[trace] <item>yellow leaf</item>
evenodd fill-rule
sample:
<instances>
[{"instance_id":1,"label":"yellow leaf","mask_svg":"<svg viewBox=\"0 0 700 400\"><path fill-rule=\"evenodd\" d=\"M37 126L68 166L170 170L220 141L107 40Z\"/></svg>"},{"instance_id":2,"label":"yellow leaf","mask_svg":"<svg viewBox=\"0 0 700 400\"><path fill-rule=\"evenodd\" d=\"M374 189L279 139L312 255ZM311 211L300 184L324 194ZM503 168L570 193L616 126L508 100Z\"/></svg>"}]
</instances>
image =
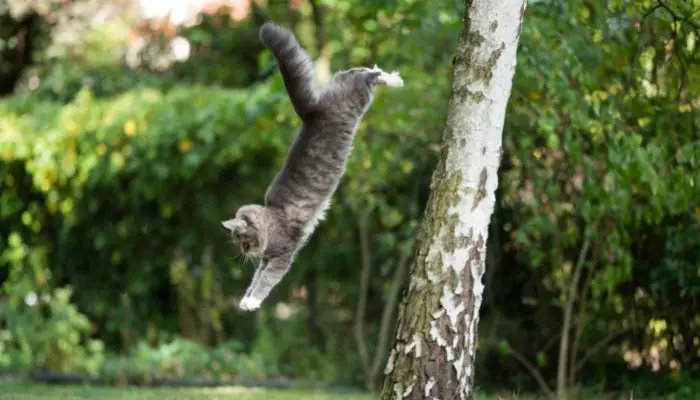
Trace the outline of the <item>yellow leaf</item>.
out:
<instances>
[{"instance_id":1,"label":"yellow leaf","mask_svg":"<svg viewBox=\"0 0 700 400\"><path fill-rule=\"evenodd\" d=\"M75 166L77 160L77 156L75 152L73 151L69 151L71 152L68 152L63 160L62 164L64 168L70 168L74 166Z\"/></svg>"},{"instance_id":2,"label":"yellow leaf","mask_svg":"<svg viewBox=\"0 0 700 400\"><path fill-rule=\"evenodd\" d=\"M8 187L13 187L15 182L15 181L14 177L10 174L8 173L5 177L5 182Z\"/></svg>"},{"instance_id":3,"label":"yellow leaf","mask_svg":"<svg viewBox=\"0 0 700 400\"><path fill-rule=\"evenodd\" d=\"M593 40L595 43L599 43L602 41L603 37L602 31L598 30L594 31Z\"/></svg>"},{"instance_id":4,"label":"yellow leaf","mask_svg":"<svg viewBox=\"0 0 700 400\"><path fill-rule=\"evenodd\" d=\"M130 119L124 124L123 129L125 134L129 137L133 137L136 133L136 123L132 120Z\"/></svg>"},{"instance_id":5,"label":"yellow leaf","mask_svg":"<svg viewBox=\"0 0 700 400\"><path fill-rule=\"evenodd\" d=\"M79 131L79 127L73 120L69 120L67 123L68 132L74 134L78 133Z\"/></svg>"},{"instance_id":6,"label":"yellow leaf","mask_svg":"<svg viewBox=\"0 0 700 400\"><path fill-rule=\"evenodd\" d=\"M42 191L47 192L49 191L52 185L52 184L51 180L47 177L44 177L41 181L41 182L40 186Z\"/></svg>"},{"instance_id":7,"label":"yellow leaf","mask_svg":"<svg viewBox=\"0 0 700 400\"><path fill-rule=\"evenodd\" d=\"M166 204L161 206L161 213L163 217L168 218L173 215L174 211L174 209L172 205L170 204Z\"/></svg>"},{"instance_id":8,"label":"yellow leaf","mask_svg":"<svg viewBox=\"0 0 700 400\"><path fill-rule=\"evenodd\" d=\"M125 163L125 159L123 154L118 152L115 152L111 154L111 160L112 164L119 168L123 167L124 163Z\"/></svg>"},{"instance_id":9,"label":"yellow leaf","mask_svg":"<svg viewBox=\"0 0 700 400\"><path fill-rule=\"evenodd\" d=\"M73 208L73 203L72 199L66 199L62 201L60 205L60 209L63 214L67 214L71 212Z\"/></svg>"},{"instance_id":10,"label":"yellow leaf","mask_svg":"<svg viewBox=\"0 0 700 400\"><path fill-rule=\"evenodd\" d=\"M36 283L39 285L37 286L42 286L45 282L45 274L43 269L39 269L35 270L35 275Z\"/></svg>"},{"instance_id":11,"label":"yellow leaf","mask_svg":"<svg viewBox=\"0 0 700 400\"><path fill-rule=\"evenodd\" d=\"M101 156L105 154L106 152L106 146L104 143L100 143L98 146L97 150L99 155Z\"/></svg>"},{"instance_id":12,"label":"yellow leaf","mask_svg":"<svg viewBox=\"0 0 700 400\"><path fill-rule=\"evenodd\" d=\"M58 209L58 200L53 196L49 195L47 207L48 206L50 213L55 214ZM50 193L54 195L55 192Z\"/></svg>"},{"instance_id":13,"label":"yellow leaf","mask_svg":"<svg viewBox=\"0 0 700 400\"><path fill-rule=\"evenodd\" d=\"M193 146L193 144L191 140L186 138L179 141L178 142L178 148L181 153L185 153L189 151Z\"/></svg>"},{"instance_id":14,"label":"yellow leaf","mask_svg":"<svg viewBox=\"0 0 700 400\"><path fill-rule=\"evenodd\" d=\"M638 119L638 121L637 121L640 126L640 127L644 127L649 124L650 121L651 123L651 118L647 117L643 117L643 118Z\"/></svg>"}]
</instances>

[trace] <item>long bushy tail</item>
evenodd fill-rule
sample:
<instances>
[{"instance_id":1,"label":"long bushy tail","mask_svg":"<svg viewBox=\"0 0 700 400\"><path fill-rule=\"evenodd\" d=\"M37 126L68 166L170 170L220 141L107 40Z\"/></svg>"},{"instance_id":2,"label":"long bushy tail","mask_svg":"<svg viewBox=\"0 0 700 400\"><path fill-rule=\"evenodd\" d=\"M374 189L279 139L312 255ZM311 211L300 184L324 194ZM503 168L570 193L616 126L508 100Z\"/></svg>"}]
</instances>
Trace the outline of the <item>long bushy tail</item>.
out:
<instances>
[{"instance_id":1,"label":"long bushy tail","mask_svg":"<svg viewBox=\"0 0 700 400\"><path fill-rule=\"evenodd\" d=\"M260 40L271 52L278 62L288 94L297 113L303 120L318 102L318 95L314 85L314 68L313 63L296 39L294 34L278 25L267 21L260 29Z\"/></svg>"}]
</instances>

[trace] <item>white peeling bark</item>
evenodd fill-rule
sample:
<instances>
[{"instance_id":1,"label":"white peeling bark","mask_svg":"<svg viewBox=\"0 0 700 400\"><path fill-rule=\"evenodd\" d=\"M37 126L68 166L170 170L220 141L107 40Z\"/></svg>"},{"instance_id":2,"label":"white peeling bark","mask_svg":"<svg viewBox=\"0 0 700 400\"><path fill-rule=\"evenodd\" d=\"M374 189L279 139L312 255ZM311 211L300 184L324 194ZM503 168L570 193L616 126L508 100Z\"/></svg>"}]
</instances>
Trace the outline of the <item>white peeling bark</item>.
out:
<instances>
[{"instance_id":1,"label":"white peeling bark","mask_svg":"<svg viewBox=\"0 0 700 400\"><path fill-rule=\"evenodd\" d=\"M411 268L411 279L399 311L397 332L385 371L387 375L382 392L382 399L474 399L473 383L477 328L484 287L482 281L485 263L488 228L495 201L495 193L498 183L497 173L500 162L503 125L515 67L517 47L526 0L505 0L497 2L486 0L467 0L467 9L453 65L453 85L447 119L443 133L442 153L431 182L431 192L418 240L417 252Z\"/></svg>"}]
</instances>

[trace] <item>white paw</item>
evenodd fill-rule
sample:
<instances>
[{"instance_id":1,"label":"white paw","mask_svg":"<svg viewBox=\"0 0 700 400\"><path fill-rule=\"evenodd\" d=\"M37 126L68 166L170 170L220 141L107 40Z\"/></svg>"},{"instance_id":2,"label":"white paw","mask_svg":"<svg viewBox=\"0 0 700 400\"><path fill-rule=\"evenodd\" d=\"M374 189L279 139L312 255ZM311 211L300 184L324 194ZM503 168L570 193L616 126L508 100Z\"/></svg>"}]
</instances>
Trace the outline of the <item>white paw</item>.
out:
<instances>
[{"instance_id":1,"label":"white paw","mask_svg":"<svg viewBox=\"0 0 700 400\"><path fill-rule=\"evenodd\" d=\"M391 73L387 73L380 69L376 64L373 69L374 71L378 71L382 74L378 78L378 82L384 83L388 86L393 87L403 87L404 83L403 79L400 76L398 71L394 71Z\"/></svg>"},{"instance_id":2,"label":"white paw","mask_svg":"<svg viewBox=\"0 0 700 400\"><path fill-rule=\"evenodd\" d=\"M388 86L393 87L403 87L404 83L398 72L394 70L391 74L383 73L379 76L378 80Z\"/></svg>"},{"instance_id":3,"label":"white paw","mask_svg":"<svg viewBox=\"0 0 700 400\"><path fill-rule=\"evenodd\" d=\"M239 307L243 310L250 311L259 308L262 302L261 300L256 299L252 297L247 296L240 300Z\"/></svg>"}]
</instances>

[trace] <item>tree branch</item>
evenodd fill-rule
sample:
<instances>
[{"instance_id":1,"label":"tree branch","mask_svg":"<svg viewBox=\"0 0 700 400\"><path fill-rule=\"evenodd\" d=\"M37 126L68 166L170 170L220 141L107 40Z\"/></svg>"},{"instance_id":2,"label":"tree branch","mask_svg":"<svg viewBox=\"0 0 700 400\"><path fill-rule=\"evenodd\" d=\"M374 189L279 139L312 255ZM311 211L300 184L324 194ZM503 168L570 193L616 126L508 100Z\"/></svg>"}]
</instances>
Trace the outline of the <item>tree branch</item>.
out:
<instances>
[{"instance_id":1,"label":"tree branch","mask_svg":"<svg viewBox=\"0 0 700 400\"><path fill-rule=\"evenodd\" d=\"M513 348L509 346L508 350L508 354L512 356L524 366L537 382L541 389L549 400L556 400L556 396L547 383L537 367L530 362L524 355ZM479 343L489 346L496 347L498 342L490 339Z\"/></svg>"},{"instance_id":2,"label":"tree branch","mask_svg":"<svg viewBox=\"0 0 700 400\"><path fill-rule=\"evenodd\" d=\"M596 343L595 345L591 346L587 352L576 365L576 371L579 372L583 367L588 359L596 352L605 346L614 339L619 336L626 332L629 329L624 329L617 332L612 333L607 336L603 339Z\"/></svg>"},{"instance_id":3,"label":"tree branch","mask_svg":"<svg viewBox=\"0 0 700 400\"><path fill-rule=\"evenodd\" d=\"M364 323L370 274L371 270L371 251L369 245L368 223L370 211L367 211L361 214L359 221L359 233L361 256L361 263L362 267L361 272L359 298L356 313L354 328L354 334L360 357L365 371L366 379L369 377L367 375L370 370L370 364L364 334ZM368 379L366 384L371 385Z\"/></svg>"},{"instance_id":4,"label":"tree branch","mask_svg":"<svg viewBox=\"0 0 700 400\"><path fill-rule=\"evenodd\" d=\"M309 0L312 10L312 17L315 27L315 37L317 49L320 55L326 46L327 42L327 36L324 23L324 9L318 4L317 0Z\"/></svg>"},{"instance_id":5,"label":"tree branch","mask_svg":"<svg viewBox=\"0 0 700 400\"><path fill-rule=\"evenodd\" d=\"M538 383L538 384L547 397L551 400L555 400L556 398L555 394L549 387L537 368L533 364L529 362L525 356L515 350L511 348L509 351L512 356L517 360L528 370Z\"/></svg>"},{"instance_id":6,"label":"tree branch","mask_svg":"<svg viewBox=\"0 0 700 400\"><path fill-rule=\"evenodd\" d=\"M583 288L580 293L581 301L579 304L578 320L575 328L574 339L569 357L569 374L568 378L569 386L572 386L575 382L577 372L575 368L580 341L583 330L585 314L587 302L587 294L592 282L593 272L589 271L586 278Z\"/></svg>"},{"instance_id":7,"label":"tree branch","mask_svg":"<svg viewBox=\"0 0 700 400\"><path fill-rule=\"evenodd\" d=\"M326 82L331 78L330 65L331 53L330 48L328 45L328 37L324 21L325 15L324 7L319 4L317 0L309 0L312 10L312 18L315 28L315 38L318 55L316 62L316 75L319 82Z\"/></svg>"},{"instance_id":8,"label":"tree branch","mask_svg":"<svg viewBox=\"0 0 700 400\"><path fill-rule=\"evenodd\" d=\"M557 396L560 400L565 398L567 369L567 363L569 351L569 334L571 326L572 311L576 297L582 269L587 255L590 244L590 238L586 229L584 242L579 255L574 271L572 281L569 287L569 291L564 311L562 327L562 333L560 342L557 375Z\"/></svg>"}]
</instances>

